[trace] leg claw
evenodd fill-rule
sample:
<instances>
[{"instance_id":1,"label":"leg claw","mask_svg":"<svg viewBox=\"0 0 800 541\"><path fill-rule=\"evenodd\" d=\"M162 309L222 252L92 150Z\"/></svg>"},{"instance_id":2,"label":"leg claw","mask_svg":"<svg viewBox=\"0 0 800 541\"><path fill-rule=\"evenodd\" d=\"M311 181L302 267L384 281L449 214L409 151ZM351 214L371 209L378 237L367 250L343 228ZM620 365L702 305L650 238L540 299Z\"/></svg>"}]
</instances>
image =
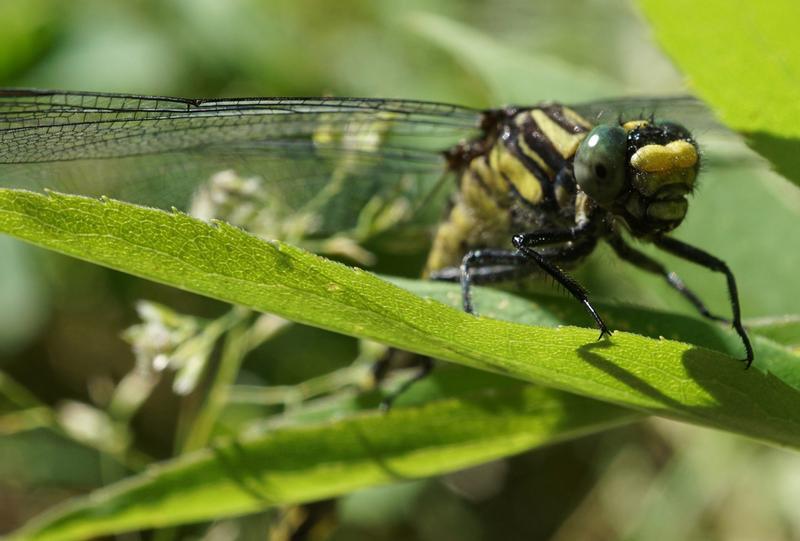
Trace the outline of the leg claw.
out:
<instances>
[{"instance_id":1,"label":"leg claw","mask_svg":"<svg viewBox=\"0 0 800 541\"><path fill-rule=\"evenodd\" d=\"M611 337L613 333L614 332L609 329L604 327L600 329L600 334L598 338L598 341L603 340L604 336Z\"/></svg>"}]
</instances>

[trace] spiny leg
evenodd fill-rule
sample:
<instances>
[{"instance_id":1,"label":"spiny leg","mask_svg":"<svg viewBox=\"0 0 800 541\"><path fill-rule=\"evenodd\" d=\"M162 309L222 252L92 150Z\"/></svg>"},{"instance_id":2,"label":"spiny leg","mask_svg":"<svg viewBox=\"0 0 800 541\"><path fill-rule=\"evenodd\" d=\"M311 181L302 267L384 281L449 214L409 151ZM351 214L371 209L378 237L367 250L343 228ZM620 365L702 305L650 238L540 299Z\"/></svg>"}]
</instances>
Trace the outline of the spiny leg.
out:
<instances>
[{"instance_id":1,"label":"spiny leg","mask_svg":"<svg viewBox=\"0 0 800 541\"><path fill-rule=\"evenodd\" d=\"M478 250L467 253L462 262L461 273L462 293L465 311L474 313L471 298L471 284L476 283L487 283L524 276L541 269L562 285L565 289L583 304L595 320L601 331L600 337L611 332L590 302L586 290L545 256L533 249L535 246L579 240L586 231L579 228L562 230L548 230L518 235L511 239L517 251L495 250ZM563 248L559 254L560 258L568 259L586 254L593 246L592 242ZM486 272L482 274L475 274L473 268L500 267L497 272ZM519 272L513 270L514 267L521 268Z\"/></svg>"},{"instance_id":2,"label":"spiny leg","mask_svg":"<svg viewBox=\"0 0 800 541\"><path fill-rule=\"evenodd\" d=\"M667 252L692 262L713 271L719 272L725 275L733 315L732 324L743 343L746 353L745 361L747 369L753 363L754 355L749 338L741 322L740 306L736 282L733 274L725 262L700 249L673 238L664 236L655 238L653 243Z\"/></svg>"},{"instance_id":3,"label":"spiny leg","mask_svg":"<svg viewBox=\"0 0 800 541\"><path fill-rule=\"evenodd\" d=\"M502 266L483 267L479 267L471 269L471 284L483 284L503 282L507 282L527 277L534 273L537 269L530 266L520 267L506 266ZM430 279L435 281L454 282L460 283L462 274L461 267L449 267L430 273Z\"/></svg>"},{"instance_id":4,"label":"spiny leg","mask_svg":"<svg viewBox=\"0 0 800 541\"><path fill-rule=\"evenodd\" d=\"M651 258L645 254L626 244L622 238L618 236L613 236L608 239L609 243L619 257L624 260L646 271L662 276L672 288L677 291L696 308L701 315L711 320L718 321L730 324L732 322L728 319L711 313L699 297L689 288L684 283L676 273L668 271L661 263Z\"/></svg>"},{"instance_id":5,"label":"spiny leg","mask_svg":"<svg viewBox=\"0 0 800 541\"><path fill-rule=\"evenodd\" d=\"M470 287L472 283L478 284L495 283L525 277L535 272L538 268L530 263L530 258L525 256L519 251L514 251L494 249L479 249L468 252L464 257L461 266L458 270L450 268L440 270L433 275L435 279L453 281L457 279L461 282L464 302L464 310L469 313L473 313L471 300ZM529 238L532 245L549 244L574 240L583 234L584 230L576 228L561 230L547 230L525 235L518 235L514 237L514 241L519 238Z\"/></svg>"},{"instance_id":6,"label":"spiny leg","mask_svg":"<svg viewBox=\"0 0 800 541\"><path fill-rule=\"evenodd\" d=\"M604 335L611 335L612 333L589 300L587 291L576 281L556 265L534 249L537 245L554 242L559 242L559 240L550 240L558 237L559 232L538 232L536 233L517 235L511 240L520 255L533 262L558 282L575 298L581 302L596 322L601 332L598 339L602 339ZM574 249L580 253L587 249L579 245ZM574 230L567 230L566 234L574 235Z\"/></svg>"},{"instance_id":7,"label":"spiny leg","mask_svg":"<svg viewBox=\"0 0 800 541\"><path fill-rule=\"evenodd\" d=\"M459 276L462 293L463 308L466 313L474 314L474 308L472 303L471 288L473 284L485 284L502 282L524 277L533 274L536 270L525 257L518 253L505 250L487 249L470 251L464 256L459 272Z\"/></svg>"}]
</instances>

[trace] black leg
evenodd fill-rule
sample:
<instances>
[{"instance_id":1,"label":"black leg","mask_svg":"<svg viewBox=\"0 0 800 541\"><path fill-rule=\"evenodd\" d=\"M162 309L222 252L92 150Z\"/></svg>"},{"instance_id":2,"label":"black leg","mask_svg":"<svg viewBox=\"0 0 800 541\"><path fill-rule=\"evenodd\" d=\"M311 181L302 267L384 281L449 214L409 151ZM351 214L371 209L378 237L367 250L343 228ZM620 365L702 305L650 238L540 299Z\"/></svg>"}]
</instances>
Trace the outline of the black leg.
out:
<instances>
[{"instance_id":1,"label":"black leg","mask_svg":"<svg viewBox=\"0 0 800 541\"><path fill-rule=\"evenodd\" d=\"M484 249L468 252L463 259L459 274L462 292L463 308L467 313L474 313L471 295L471 286L475 283L482 284L495 283L529 275L536 271L527 258L518 253L505 250ZM484 272L477 274L475 273L487 268L500 267L498 272Z\"/></svg>"},{"instance_id":2,"label":"black leg","mask_svg":"<svg viewBox=\"0 0 800 541\"><path fill-rule=\"evenodd\" d=\"M619 236L613 236L608 239L609 243L619 257L624 260L646 271L662 276L667 282L672 287L677 291L695 307L701 315L709 319L730 324L732 322L726 318L716 315L710 312L701 300L692 290L688 288L676 273L670 272L659 262L651 258L645 254L631 247Z\"/></svg>"},{"instance_id":3,"label":"black leg","mask_svg":"<svg viewBox=\"0 0 800 541\"><path fill-rule=\"evenodd\" d=\"M580 240L586 231L579 228L562 230L548 230L514 236L512 241L517 251L495 250L478 250L467 253L463 259L460 272L464 310L474 314L471 298L471 284L476 283L487 283L516 278L530 274L540 269L548 274L584 305L595 320L601 331L600 338L611 332L592 305L584 288L562 270L546 256L534 249L536 246ZM557 255L561 259L567 259L588 253L594 245L593 243L579 243L559 250ZM477 273L478 269L488 267L500 267L494 272ZM515 272L514 267L521 269Z\"/></svg>"},{"instance_id":4,"label":"black leg","mask_svg":"<svg viewBox=\"0 0 800 541\"><path fill-rule=\"evenodd\" d=\"M499 266L476 267L471 269L471 278L470 282L475 285L503 282L507 282L527 277L539 270L529 265L516 267L503 265ZM430 273L430 280L461 283L461 267L449 267Z\"/></svg>"},{"instance_id":5,"label":"black leg","mask_svg":"<svg viewBox=\"0 0 800 541\"><path fill-rule=\"evenodd\" d=\"M754 357L749 338L741 322L740 306L735 278L726 263L702 250L670 237L656 237L653 242L662 249L672 254L702 266L710 270L722 273L726 277L729 296L732 308L732 325L742 341L747 355L743 360L749 369Z\"/></svg>"},{"instance_id":6,"label":"black leg","mask_svg":"<svg viewBox=\"0 0 800 541\"><path fill-rule=\"evenodd\" d=\"M532 261L559 283L575 298L581 302L596 322L601 332L598 339L602 339L604 335L611 335L612 333L595 309L588 298L588 293L581 285L543 255L533 249L536 245L554 242L563 242L563 240L551 240L559 237L558 232L538 232L534 233L515 235L512 241L519 253L528 260ZM565 233L573 236L564 238L570 240L575 236L574 230L569 230ZM582 253L585 249L579 245L576 249Z\"/></svg>"}]
</instances>

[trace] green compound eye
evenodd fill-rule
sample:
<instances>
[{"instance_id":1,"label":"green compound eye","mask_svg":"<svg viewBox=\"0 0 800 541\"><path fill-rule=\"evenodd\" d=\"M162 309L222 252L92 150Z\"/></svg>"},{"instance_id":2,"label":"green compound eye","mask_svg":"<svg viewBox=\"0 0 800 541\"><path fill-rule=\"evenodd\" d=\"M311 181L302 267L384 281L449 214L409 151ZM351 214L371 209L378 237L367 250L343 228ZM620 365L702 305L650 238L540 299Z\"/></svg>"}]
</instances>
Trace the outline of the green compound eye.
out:
<instances>
[{"instance_id":1,"label":"green compound eye","mask_svg":"<svg viewBox=\"0 0 800 541\"><path fill-rule=\"evenodd\" d=\"M627 135L623 127L603 125L592 129L578 147L574 161L574 167L575 179L579 187L590 197L602 206L609 206L622 190L625 184L625 161L627 142Z\"/></svg>"}]
</instances>

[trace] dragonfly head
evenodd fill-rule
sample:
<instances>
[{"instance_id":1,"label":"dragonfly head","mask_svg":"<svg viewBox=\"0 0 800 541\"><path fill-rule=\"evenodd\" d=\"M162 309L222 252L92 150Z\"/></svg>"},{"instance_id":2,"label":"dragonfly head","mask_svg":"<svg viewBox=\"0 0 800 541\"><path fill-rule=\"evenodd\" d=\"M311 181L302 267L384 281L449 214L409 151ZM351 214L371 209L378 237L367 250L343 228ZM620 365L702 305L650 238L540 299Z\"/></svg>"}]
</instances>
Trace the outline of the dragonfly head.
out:
<instances>
[{"instance_id":1,"label":"dragonfly head","mask_svg":"<svg viewBox=\"0 0 800 541\"><path fill-rule=\"evenodd\" d=\"M678 226L685 217L688 206L687 195L692 192L699 167L699 156L697 145L688 130L679 124L642 119L625 122L620 125L599 125L589 132L578 148L574 161L575 180L579 187L601 207L623 218L635 234L666 233Z\"/></svg>"}]
</instances>

